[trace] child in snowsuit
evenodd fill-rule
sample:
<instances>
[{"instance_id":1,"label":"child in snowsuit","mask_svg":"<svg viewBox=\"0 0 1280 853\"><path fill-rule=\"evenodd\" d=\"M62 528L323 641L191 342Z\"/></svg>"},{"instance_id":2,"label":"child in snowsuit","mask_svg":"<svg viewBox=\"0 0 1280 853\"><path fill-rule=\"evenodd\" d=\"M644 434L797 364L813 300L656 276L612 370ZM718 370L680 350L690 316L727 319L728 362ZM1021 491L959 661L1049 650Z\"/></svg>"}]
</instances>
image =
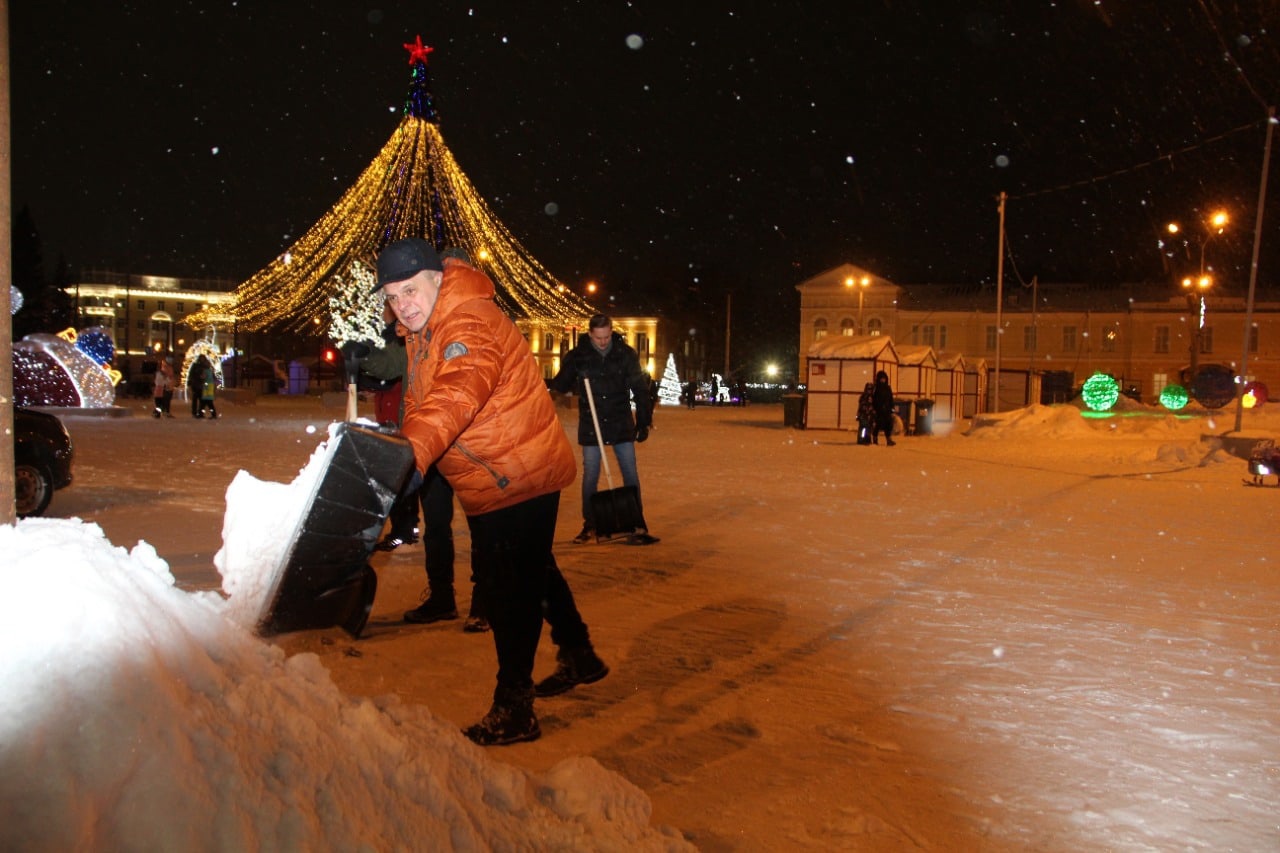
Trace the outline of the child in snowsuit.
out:
<instances>
[{"instance_id":1,"label":"child in snowsuit","mask_svg":"<svg viewBox=\"0 0 1280 853\"><path fill-rule=\"evenodd\" d=\"M871 444L876 418L874 403L873 383L866 383L864 390L860 396L857 412L858 433L857 444L862 445Z\"/></svg>"}]
</instances>

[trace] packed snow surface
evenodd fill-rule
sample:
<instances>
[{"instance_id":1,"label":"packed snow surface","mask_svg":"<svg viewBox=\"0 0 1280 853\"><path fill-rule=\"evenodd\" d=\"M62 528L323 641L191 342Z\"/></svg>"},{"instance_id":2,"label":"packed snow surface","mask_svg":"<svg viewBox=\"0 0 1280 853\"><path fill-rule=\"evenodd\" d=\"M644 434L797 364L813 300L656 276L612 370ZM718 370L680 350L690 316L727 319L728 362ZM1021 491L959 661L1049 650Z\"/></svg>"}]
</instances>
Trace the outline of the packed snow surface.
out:
<instances>
[{"instance_id":1,"label":"packed snow surface","mask_svg":"<svg viewBox=\"0 0 1280 853\"><path fill-rule=\"evenodd\" d=\"M250 631L255 567L279 557L286 517L331 422L343 414L315 399L259 398L254 406L219 400L220 421L147 418L65 418L77 447L76 483L55 496L49 516L0 529L0 579L5 585L0 637L0 847L7 849L673 849L689 842L705 850L1260 850L1280 848L1280 598L1274 532L1280 489L1245 487L1247 446L1280 435L1280 406L1246 413L1239 433L1231 411L1178 417L1132 404L1109 418L1086 418L1075 406L1033 407L936 427L934 436L899 436L896 448L856 446L852 433L785 429L781 406L660 408L651 438L638 448L645 511L658 545L570 544L581 523L577 485L562 494L557 554L611 675L536 705L544 734L537 742L483 751L458 733L487 710L496 669L491 635L463 634L460 621L415 627L400 621L425 586L420 544L372 557L380 585L369 627L358 641L333 628L261 640ZM469 600L469 540L460 513L455 522L459 609ZM535 676L551 671L555 651L545 633ZM576 440L576 405L559 408L567 435Z\"/></svg>"}]
</instances>

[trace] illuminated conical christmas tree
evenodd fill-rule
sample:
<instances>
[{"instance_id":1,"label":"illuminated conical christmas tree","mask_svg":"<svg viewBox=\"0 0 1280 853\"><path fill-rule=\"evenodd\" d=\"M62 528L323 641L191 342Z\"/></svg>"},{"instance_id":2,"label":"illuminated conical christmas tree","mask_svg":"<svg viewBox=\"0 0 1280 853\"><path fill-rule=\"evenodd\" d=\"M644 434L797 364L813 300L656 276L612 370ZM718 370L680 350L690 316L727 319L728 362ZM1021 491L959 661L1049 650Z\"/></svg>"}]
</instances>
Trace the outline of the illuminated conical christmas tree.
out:
<instances>
[{"instance_id":1,"label":"illuminated conical christmas tree","mask_svg":"<svg viewBox=\"0 0 1280 853\"><path fill-rule=\"evenodd\" d=\"M510 317L561 327L584 326L593 309L534 259L494 215L460 168L441 136L426 63L433 48L423 45L420 37L404 46L410 53L411 80L402 120L380 153L332 208L280 256L237 288L233 304L219 308L218 315L232 314L243 331L302 332L328 328L332 299L343 281L351 281L353 263L371 266L378 252L391 241L411 236L426 238L438 248L462 247L498 287L498 303ZM225 319L209 311L190 317L188 323L198 327Z\"/></svg>"},{"instance_id":2,"label":"illuminated conical christmas tree","mask_svg":"<svg viewBox=\"0 0 1280 853\"><path fill-rule=\"evenodd\" d=\"M664 373L659 385L659 398L662 405L679 405L682 391L680 381L673 352L669 354Z\"/></svg>"}]
</instances>

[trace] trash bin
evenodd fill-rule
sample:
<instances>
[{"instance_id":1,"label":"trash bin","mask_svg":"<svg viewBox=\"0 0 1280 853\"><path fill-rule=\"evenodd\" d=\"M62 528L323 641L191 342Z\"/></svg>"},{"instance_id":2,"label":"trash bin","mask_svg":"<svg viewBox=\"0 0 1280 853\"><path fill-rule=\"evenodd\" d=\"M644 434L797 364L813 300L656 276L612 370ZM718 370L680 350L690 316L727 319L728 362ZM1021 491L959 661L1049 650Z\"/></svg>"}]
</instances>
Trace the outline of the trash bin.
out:
<instances>
[{"instance_id":1,"label":"trash bin","mask_svg":"<svg viewBox=\"0 0 1280 853\"><path fill-rule=\"evenodd\" d=\"M894 399L894 409L895 413L901 421L904 435L912 435L914 432L914 400L906 399Z\"/></svg>"},{"instance_id":2,"label":"trash bin","mask_svg":"<svg viewBox=\"0 0 1280 853\"><path fill-rule=\"evenodd\" d=\"M915 401L915 418L914 433L920 435L932 435L932 413L934 406L934 400L927 398L923 398Z\"/></svg>"},{"instance_id":3,"label":"trash bin","mask_svg":"<svg viewBox=\"0 0 1280 853\"><path fill-rule=\"evenodd\" d=\"M801 394L783 394L782 398L784 409L784 426L804 429L804 413L805 397Z\"/></svg>"}]
</instances>

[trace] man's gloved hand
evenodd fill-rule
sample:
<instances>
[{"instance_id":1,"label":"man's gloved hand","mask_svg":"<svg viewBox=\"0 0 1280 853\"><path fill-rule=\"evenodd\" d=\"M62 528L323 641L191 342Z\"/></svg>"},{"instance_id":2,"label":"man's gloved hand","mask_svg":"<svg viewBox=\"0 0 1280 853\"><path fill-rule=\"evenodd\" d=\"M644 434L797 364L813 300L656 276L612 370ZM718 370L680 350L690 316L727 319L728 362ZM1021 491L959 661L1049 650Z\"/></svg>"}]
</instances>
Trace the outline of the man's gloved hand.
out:
<instances>
[{"instance_id":1,"label":"man's gloved hand","mask_svg":"<svg viewBox=\"0 0 1280 853\"><path fill-rule=\"evenodd\" d=\"M371 354L371 348L369 344L358 341L350 341L341 345L340 350L343 358L348 384L355 384L359 373L360 362Z\"/></svg>"},{"instance_id":2,"label":"man's gloved hand","mask_svg":"<svg viewBox=\"0 0 1280 853\"><path fill-rule=\"evenodd\" d=\"M646 441L649 435L650 427L649 425L642 425L637 428L635 440L638 444Z\"/></svg>"}]
</instances>

